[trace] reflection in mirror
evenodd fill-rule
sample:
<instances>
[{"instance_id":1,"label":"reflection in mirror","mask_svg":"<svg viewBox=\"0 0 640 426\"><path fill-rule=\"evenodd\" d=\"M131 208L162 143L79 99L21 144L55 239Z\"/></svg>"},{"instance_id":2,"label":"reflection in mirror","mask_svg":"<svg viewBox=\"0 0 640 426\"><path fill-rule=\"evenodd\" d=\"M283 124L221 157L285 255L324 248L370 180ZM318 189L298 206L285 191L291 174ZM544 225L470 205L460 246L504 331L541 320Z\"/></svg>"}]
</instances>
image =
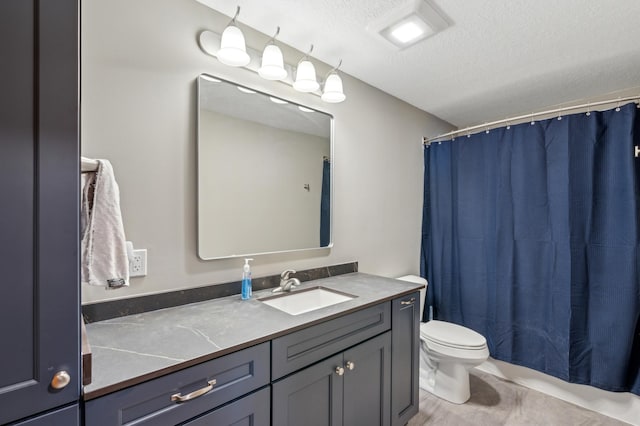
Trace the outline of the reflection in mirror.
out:
<instances>
[{"instance_id":1,"label":"reflection in mirror","mask_svg":"<svg viewBox=\"0 0 640 426\"><path fill-rule=\"evenodd\" d=\"M332 117L328 114L311 109L203 74L198 77L198 254L201 259L212 259L327 247L331 245L330 217L331 195Z\"/></svg>"}]
</instances>

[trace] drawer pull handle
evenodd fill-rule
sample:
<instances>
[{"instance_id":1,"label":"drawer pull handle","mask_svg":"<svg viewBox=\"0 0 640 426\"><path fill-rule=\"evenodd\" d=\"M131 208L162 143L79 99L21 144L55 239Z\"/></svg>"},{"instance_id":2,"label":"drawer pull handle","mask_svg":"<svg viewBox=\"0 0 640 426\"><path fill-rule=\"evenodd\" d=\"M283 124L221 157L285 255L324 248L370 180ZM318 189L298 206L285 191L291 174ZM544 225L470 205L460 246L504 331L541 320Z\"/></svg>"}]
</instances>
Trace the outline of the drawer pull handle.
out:
<instances>
[{"instance_id":1,"label":"drawer pull handle","mask_svg":"<svg viewBox=\"0 0 640 426\"><path fill-rule=\"evenodd\" d=\"M344 368L339 366L335 368L335 370L336 374L340 376L344 375L345 370L344 369Z\"/></svg>"},{"instance_id":2,"label":"drawer pull handle","mask_svg":"<svg viewBox=\"0 0 640 426\"><path fill-rule=\"evenodd\" d=\"M347 361L345 364L345 367L349 370L354 370L355 368L355 363L351 361Z\"/></svg>"},{"instance_id":3,"label":"drawer pull handle","mask_svg":"<svg viewBox=\"0 0 640 426\"><path fill-rule=\"evenodd\" d=\"M410 305L414 303L415 302L415 298L413 296L410 300L404 301L400 301L401 305Z\"/></svg>"},{"instance_id":4,"label":"drawer pull handle","mask_svg":"<svg viewBox=\"0 0 640 426\"><path fill-rule=\"evenodd\" d=\"M208 385L202 388L183 396L179 393L171 395L171 401L179 403L186 402L193 399L197 398L207 393L212 390L212 389L216 383L216 379L211 379L213 380L208 381Z\"/></svg>"}]
</instances>

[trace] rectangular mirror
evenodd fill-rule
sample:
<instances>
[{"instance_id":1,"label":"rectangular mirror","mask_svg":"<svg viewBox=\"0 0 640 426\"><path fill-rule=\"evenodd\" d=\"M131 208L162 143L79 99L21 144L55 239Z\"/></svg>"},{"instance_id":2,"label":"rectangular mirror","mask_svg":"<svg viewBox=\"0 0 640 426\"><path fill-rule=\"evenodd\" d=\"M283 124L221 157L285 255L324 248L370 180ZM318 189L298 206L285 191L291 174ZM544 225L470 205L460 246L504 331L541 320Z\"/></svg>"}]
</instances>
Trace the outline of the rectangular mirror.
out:
<instances>
[{"instance_id":1,"label":"rectangular mirror","mask_svg":"<svg viewBox=\"0 0 640 426\"><path fill-rule=\"evenodd\" d=\"M328 114L250 89L203 73L198 79L198 256L204 260L331 247L331 173L333 118Z\"/></svg>"}]
</instances>

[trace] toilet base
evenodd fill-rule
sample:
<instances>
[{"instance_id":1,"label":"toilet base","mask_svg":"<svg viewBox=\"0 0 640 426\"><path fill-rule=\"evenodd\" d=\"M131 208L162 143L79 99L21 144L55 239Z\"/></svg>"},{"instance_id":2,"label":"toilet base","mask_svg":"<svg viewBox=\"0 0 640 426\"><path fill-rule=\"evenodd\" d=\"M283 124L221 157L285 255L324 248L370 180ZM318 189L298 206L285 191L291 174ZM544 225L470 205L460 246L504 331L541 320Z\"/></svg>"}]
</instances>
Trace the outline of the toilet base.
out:
<instances>
[{"instance_id":1,"label":"toilet base","mask_svg":"<svg viewBox=\"0 0 640 426\"><path fill-rule=\"evenodd\" d=\"M440 362L436 368L430 367L422 356L421 360L419 384L421 388L443 399L456 404L462 404L469 400L470 396L469 373L470 366L452 362Z\"/></svg>"}]
</instances>

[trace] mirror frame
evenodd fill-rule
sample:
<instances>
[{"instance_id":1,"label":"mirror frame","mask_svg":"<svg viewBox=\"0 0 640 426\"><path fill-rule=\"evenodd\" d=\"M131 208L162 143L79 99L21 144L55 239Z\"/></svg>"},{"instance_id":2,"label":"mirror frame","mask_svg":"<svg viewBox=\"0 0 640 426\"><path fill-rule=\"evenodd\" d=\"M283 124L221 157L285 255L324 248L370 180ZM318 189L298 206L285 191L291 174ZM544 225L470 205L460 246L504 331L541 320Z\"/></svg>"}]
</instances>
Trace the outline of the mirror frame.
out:
<instances>
[{"instance_id":1,"label":"mirror frame","mask_svg":"<svg viewBox=\"0 0 640 426\"><path fill-rule=\"evenodd\" d=\"M196 79L196 179L196 190L197 204L196 208L197 222L196 236L198 257L203 260L215 260L224 259L243 258L255 256L288 253L305 252L315 250L320 250L331 249L334 244L333 232L334 226L334 159L335 153L334 146L335 140L334 136L335 120L333 114L285 98L280 96L223 78L206 73L200 73ZM244 253L212 257L203 257L201 253L201 237L200 233L201 225L201 216L200 211L202 186L200 177L201 173L200 165L201 141L200 129L201 117L201 78L218 80L225 83L251 90L264 96L280 99L298 107L303 107L328 116L330 121L329 138L330 178L329 197L330 201L329 222L329 244L325 246L279 250L260 252L254 252L248 251Z\"/></svg>"}]
</instances>

